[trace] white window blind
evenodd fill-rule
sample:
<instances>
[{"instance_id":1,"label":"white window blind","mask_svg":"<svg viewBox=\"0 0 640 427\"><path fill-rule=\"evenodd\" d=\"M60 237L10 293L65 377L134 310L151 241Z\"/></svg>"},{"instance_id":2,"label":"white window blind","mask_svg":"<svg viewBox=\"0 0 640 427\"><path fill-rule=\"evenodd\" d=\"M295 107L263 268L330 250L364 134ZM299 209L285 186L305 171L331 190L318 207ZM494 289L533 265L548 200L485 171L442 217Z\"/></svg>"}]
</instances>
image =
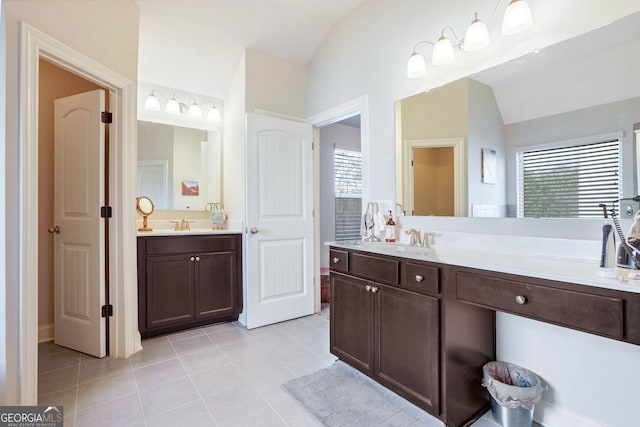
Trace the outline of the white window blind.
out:
<instances>
[{"instance_id":1,"label":"white window blind","mask_svg":"<svg viewBox=\"0 0 640 427\"><path fill-rule=\"evenodd\" d=\"M334 151L334 164L335 206L335 237L337 241L346 240L352 240L361 238L362 182L362 156L360 152L335 148Z\"/></svg>"},{"instance_id":2,"label":"white window blind","mask_svg":"<svg viewBox=\"0 0 640 427\"><path fill-rule=\"evenodd\" d=\"M621 198L621 159L619 138L605 141L564 147L518 152L518 198L517 203L518 217L555 218L567 218L598 217L602 215L602 209L597 206L601 203L611 204Z\"/></svg>"}]
</instances>

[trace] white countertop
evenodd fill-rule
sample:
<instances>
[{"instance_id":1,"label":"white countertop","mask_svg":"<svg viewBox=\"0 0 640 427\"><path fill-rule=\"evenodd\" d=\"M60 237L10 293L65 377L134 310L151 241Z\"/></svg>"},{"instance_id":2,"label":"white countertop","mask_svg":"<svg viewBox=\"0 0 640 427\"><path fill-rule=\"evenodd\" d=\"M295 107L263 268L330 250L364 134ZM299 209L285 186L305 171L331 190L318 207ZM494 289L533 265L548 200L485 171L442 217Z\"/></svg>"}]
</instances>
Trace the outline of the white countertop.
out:
<instances>
[{"instance_id":1,"label":"white countertop","mask_svg":"<svg viewBox=\"0 0 640 427\"><path fill-rule=\"evenodd\" d=\"M631 292L640 293L640 283L623 281L598 276L599 262L593 259L573 258L562 256L537 255L520 254L516 251L508 252L502 252L479 249L443 247L434 246L435 256L417 253L401 252L389 247L390 243L367 243L360 241L350 241L348 242L330 242L326 245L342 248L364 251L397 257L436 262L445 264L539 278Z\"/></svg>"},{"instance_id":2,"label":"white countertop","mask_svg":"<svg viewBox=\"0 0 640 427\"><path fill-rule=\"evenodd\" d=\"M151 231L137 231L137 236L171 236L182 235L186 236L193 235L209 235L232 234L242 234L242 230L237 229L235 230L229 229L221 230L217 230L202 228L198 228L185 231L177 231L173 229L155 229L155 228Z\"/></svg>"}]
</instances>

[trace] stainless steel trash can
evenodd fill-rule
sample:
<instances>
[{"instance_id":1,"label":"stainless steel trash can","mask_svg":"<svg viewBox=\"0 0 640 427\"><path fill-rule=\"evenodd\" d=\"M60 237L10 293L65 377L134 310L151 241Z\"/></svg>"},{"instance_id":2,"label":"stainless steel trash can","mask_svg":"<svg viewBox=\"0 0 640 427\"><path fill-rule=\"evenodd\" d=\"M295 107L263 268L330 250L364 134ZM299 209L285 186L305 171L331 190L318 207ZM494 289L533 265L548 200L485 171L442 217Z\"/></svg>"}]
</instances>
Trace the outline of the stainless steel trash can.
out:
<instances>
[{"instance_id":1,"label":"stainless steel trash can","mask_svg":"<svg viewBox=\"0 0 640 427\"><path fill-rule=\"evenodd\" d=\"M533 408L529 409L521 406L514 408L509 408L502 406L490 395L491 407L494 418L503 427L531 427L533 423L533 414L534 410Z\"/></svg>"}]
</instances>

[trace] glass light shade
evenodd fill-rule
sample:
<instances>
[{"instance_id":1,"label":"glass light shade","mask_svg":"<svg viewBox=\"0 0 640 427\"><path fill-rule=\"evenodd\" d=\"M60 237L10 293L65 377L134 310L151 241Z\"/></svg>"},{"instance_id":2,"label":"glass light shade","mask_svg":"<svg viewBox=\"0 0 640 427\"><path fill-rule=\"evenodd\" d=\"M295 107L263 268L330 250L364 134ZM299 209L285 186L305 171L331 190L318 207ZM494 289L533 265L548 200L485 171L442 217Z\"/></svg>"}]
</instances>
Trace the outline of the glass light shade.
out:
<instances>
[{"instance_id":1,"label":"glass light shade","mask_svg":"<svg viewBox=\"0 0 640 427\"><path fill-rule=\"evenodd\" d=\"M180 112L180 106L174 95L167 103L165 109L166 112L172 114L179 114Z\"/></svg>"},{"instance_id":2,"label":"glass light shade","mask_svg":"<svg viewBox=\"0 0 640 427\"><path fill-rule=\"evenodd\" d=\"M214 105L208 112L207 116L207 120L214 122L219 122L221 117L220 118L220 113L218 109Z\"/></svg>"},{"instance_id":3,"label":"glass light shade","mask_svg":"<svg viewBox=\"0 0 640 427\"><path fill-rule=\"evenodd\" d=\"M450 40L443 36L436 42L433 51L432 61L434 65L445 65L452 62L455 58L454 49L452 44Z\"/></svg>"},{"instance_id":4,"label":"glass light shade","mask_svg":"<svg viewBox=\"0 0 640 427\"><path fill-rule=\"evenodd\" d=\"M157 97L152 93L146 97L144 108L147 110L152 111L160 111L160 103Z\"/></svg>"},{"instance_id":5,"label":"glass light shade","mask_svg":"<svg viewBox=\"0 0 640 427\"><path fill-rule=\"evenodd\" d=\"M423 56L414 51L410 57L408 61L407 68L407 74L408 78L417 78L422 77L426 75L426 63Z\"/></svg>"},{"instance_id":6,"label":"glass light shade","mask_svg":"<svg viewBox=\"0 0 640 427\"><path fill-rule=\"evenodd\" d=\"M503 23L503 35L511 35L523 31L532 26L533 22L531 12L529 6L525 0L512 0L505 12Z\"/></svg>"},{"instance_id":7,"label":"glass light shade","mask_svg":"<svg viewBox=\"0 0 640 427\"><path fill-rule=\"evenodd\" d=\"M194 102L189 107L188 111L188 115L190 118L194 118L198 119L202 118L202 112L200 107Z\"/></svg>"},{"instance_id":8,"label":"glass light shade","mask_svg":"<svg viewBox=\"0 0 640 427\"><path fill-rule=\"evenodd\" d=\"M476 14L472 22L466 32L464 40L464 50L471 52L479 51L487 47L490 42L488 29L485 23L478 19Z\"/></svg>"}]
</instances>

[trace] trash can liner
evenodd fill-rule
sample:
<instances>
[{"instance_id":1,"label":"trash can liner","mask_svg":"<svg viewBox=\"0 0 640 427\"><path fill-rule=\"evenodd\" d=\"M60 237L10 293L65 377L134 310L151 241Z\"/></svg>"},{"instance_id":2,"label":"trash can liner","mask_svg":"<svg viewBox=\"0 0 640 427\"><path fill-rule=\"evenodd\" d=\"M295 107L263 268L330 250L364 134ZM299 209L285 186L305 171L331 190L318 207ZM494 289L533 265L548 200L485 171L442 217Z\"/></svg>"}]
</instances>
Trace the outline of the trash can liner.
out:
<instances>
[{"instance_id":1,"label":"trash can liner","mask_svg":"<svg viewBox=\"0 0 640 427\"><path fill-rule=\"evenodd\" d=\"M509 408L516 408L521 406L531 410L540 400L542 393L547 387L542 382L534 373L522 367L508 363L492 361L487 363L483 367L483 378L482 385L486 387L493 398L502 406Z\"/></svg>"}]
</instances>

